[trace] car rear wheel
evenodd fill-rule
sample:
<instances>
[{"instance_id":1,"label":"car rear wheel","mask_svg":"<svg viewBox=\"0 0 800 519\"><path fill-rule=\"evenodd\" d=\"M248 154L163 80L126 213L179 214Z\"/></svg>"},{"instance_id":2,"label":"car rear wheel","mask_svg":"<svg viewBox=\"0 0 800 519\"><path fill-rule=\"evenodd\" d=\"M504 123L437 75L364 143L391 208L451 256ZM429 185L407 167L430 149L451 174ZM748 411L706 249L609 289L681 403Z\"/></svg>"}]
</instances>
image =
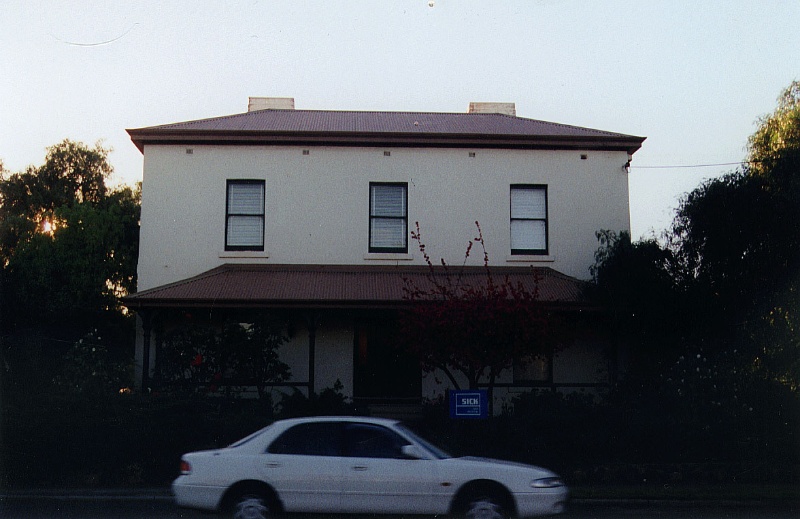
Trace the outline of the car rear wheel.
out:
<instances>
[{"instance_id":1,"label":"car rear wheel","mask_svg":"<svg viewBox=\"0 0 800 519\"><path fill-rule=\"evenodd\" d=\"M233 519L265 519L269 517L271 513L268 499L263 495L252 493L245 493L238 497L234 502L232 508L232 515Z\"/></svg>"},{"instance_id":2,"label":"car rear wheel","mask_svg":"<svg viewBox=\"0 0 800 519\"><path fill-rule=\"evenodd\" d=\"M502 505L501 500L489 495L479 497L468 502L464 516L467 519L508 519L509 515Z\"/></svg>"}]
</instances>

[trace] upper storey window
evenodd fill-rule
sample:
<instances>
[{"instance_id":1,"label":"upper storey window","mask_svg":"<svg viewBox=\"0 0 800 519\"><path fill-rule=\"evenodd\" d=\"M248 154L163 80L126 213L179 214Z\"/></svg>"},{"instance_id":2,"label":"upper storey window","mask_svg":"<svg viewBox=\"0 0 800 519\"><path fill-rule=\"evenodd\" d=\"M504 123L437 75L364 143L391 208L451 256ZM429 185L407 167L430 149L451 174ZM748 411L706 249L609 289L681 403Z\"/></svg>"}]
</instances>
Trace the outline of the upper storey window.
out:
<instances>
[{"instance_id":1,"label":"upper storey window","mask_svg":"<svg viewBox=\"0 0 800 519\"><path fill-rule=\"evenodd\" d=\"M511 185L510 201L511 255L548 255L548 228L547 187L538 185Z\"/></svg>"},{"instance_id":2,"label":"upper storey window","mask_svg":"<svg viewBox=\"0 0 800 519\"><path fill-rule=\"evenodd\" d=\"M376 253L406 253L408 249L407 238L407 183L370 183L370 215L369 238L369 252Z\"/></svg>"},{"instance_id":3,"label":"upper storey window","mask_svg":"<svg viewBox=\"0 0 800 519\"><path fill-rule=\"evenodd\" d=\"M227 180L225 251L264 251L265 199L265 182L261 180Z\"/></svg>"}]
</instances>

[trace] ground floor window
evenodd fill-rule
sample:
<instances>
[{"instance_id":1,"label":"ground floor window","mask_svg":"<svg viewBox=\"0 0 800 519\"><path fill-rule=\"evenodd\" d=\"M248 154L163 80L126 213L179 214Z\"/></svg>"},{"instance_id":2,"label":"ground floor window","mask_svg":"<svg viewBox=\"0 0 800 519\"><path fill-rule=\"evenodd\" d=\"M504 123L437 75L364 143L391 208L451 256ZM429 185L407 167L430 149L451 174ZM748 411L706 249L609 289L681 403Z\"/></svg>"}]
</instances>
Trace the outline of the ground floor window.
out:
<instances>
[{"instance_id":1,"label":"ground floor window","mask_svg":"<svg viewBox=\"0 0 800 519\"><path fill-rule=\"evenodd\" d=\"M514 366L513 370L514 382L518 384L526 384L548 382L552 382L552 360L551 356L544 354L529 357L524 363Z\"/></svg>"}]
</instances>

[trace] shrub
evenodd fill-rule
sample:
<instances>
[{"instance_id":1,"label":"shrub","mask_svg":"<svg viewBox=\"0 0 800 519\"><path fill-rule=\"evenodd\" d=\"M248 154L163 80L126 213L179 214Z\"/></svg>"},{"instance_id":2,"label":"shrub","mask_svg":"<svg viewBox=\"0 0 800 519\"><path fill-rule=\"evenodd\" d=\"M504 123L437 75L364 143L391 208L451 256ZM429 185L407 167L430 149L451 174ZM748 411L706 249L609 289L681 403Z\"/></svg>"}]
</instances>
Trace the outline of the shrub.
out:
<instances>
[{"instance_id":1,"label":"shrub","mask_svg":"<svg viewBox=\"0 0 800 519\"><path fill-rule=\"evenodd\" d=\"M308 397L296 388L290 393L284 395L278 406L278 417L283 418L289 418L311 416L361 415L366 413L361 410L348 398L342 393L343 385L338 378L333 387L322 390L319 394L313 393Z\"/></svg>"}]
</instances>

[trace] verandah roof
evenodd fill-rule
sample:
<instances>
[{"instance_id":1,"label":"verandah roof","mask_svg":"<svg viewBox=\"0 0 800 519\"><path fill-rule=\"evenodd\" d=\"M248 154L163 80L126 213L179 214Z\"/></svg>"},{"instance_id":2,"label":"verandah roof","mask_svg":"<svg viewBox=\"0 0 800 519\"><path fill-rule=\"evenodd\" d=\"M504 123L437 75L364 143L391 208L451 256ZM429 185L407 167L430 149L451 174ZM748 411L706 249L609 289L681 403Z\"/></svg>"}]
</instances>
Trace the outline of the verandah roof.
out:
<instances>
[{"instance_id":1,"label":"verandah roof","mask_svg":"<svg viewBox=\"0 0 800 519\"><path fill-rule=\"evenodd\" d=\"M123 298L123 303L132 310L165 307L316 307L340 308L353 307L371 308L400 306L408 302L404 288L411 284L421 288L430 287L430 269L423 266L285 265L226 264L195 276L178 282L149 289ZM589 302L584 289L586 283L545 267L496 267L489 270L495 282L499 283L507 279L515 285L519 284L530 293L537 292L537 300L552 306L585 307ZM488 281L485 267L450 267L451 280L460 272L462 284L480 286ZM442 267L436 267L437 276L445 276Z\"/></svg>"}]
</instances>

